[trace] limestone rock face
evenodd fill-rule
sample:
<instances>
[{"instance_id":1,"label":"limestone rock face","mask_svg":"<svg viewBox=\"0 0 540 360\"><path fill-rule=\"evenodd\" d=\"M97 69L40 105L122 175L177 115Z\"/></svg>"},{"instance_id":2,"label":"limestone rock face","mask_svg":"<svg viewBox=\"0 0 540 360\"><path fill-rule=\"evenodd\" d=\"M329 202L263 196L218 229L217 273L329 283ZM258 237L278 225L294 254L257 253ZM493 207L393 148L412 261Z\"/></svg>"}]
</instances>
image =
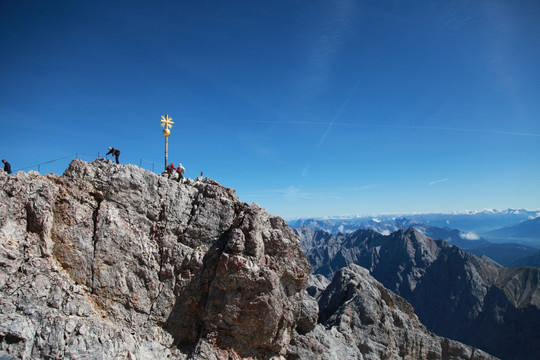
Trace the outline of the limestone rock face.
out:
<instances>
[{"instance_id":1,"label":"limestone rock face","mask_svg":"<svg viewBox=\"0 0 540 360\"><path fill-rule=\"evenodd\" d=\"M203 359L269 358L282 356L300 321L305 332L314 326L307 311L302 315L304 288L311 270L308 260L300 248L299 239L281 218L271 216L255 204L249 205L240 201L234 192L209 179L188 180L181 184L131 165L118 165L105 160L95 160L92 164L75 159L62 176L20 172L11 176L0 172L0 354L18 359L78 358L93 359Z\"/></svg>"},{"instance_id":2,"label":"limestone rock face","mask_svg":"<svg viewBox=\"0 0 540 360\"><path fill-rule=\"evenodd\" d=\"M484 352L461 343L437 336L426 330L414 313L412 306L399 296L387 289L370 275L368 270L352 263L338 271L329 286L319 295L319 323L315 330L304 336L297 336L291 343L289 351L299 359L358 359L371 360L388 359L392 360L455 359L483 360L497 359Z\"/></svg>"}]
</instances>

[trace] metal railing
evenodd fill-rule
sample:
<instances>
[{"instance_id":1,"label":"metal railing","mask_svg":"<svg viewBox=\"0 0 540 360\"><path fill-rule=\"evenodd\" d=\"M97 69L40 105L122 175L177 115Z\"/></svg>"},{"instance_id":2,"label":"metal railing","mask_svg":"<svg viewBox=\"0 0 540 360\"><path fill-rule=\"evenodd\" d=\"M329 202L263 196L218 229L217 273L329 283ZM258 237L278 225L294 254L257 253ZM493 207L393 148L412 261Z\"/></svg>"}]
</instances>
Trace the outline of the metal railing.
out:
<instances>
[{"instance_id":1,"label":"metal railing","mask_svg":"<svg viewBox=\"0 0 540 360\"><path fill-rule=\"evenodd\" d=\"M75 159L81 158L85 157L86 158L90 157L92 160L97 159L103 157L107 157L102 155L98 152L96 158L96 154L75 153L62 157L55 159L24 167L15 169L15 172L22 170L37 169L38 172L41 172L41 167L44 165L50 164L70 158ZM143 163L149 166L151 165L151 171L155 173L155 162L151 161L140 158L138 159L138 166L142 168L146 168ZM129 161L134 159L127 158L128 161L127 164L137 165Z\"/></svg>"}]
</instances>

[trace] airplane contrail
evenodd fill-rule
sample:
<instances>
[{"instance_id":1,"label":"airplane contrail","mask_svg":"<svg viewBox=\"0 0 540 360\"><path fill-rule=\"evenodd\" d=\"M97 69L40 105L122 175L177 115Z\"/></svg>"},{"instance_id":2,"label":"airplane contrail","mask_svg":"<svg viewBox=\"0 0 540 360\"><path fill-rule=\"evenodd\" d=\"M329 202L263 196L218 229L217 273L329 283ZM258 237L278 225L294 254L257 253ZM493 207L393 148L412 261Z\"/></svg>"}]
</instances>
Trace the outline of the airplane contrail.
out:
<instances>
[{"instance_id":1,"label":"airplane contrail","mask_svg":"<svg viewBox=\"0 0 540 360\"><path fill-rule=\"evenodd\" d=\"M412 126L404 125L389 125L381 127L400 128L419 129L436 130L451 131L474 132L488 133L501 134L511 135L526 136L540 137L540 134L523 132L511 131L495 130L479 129L465 128L443 127L420 126L410 125Z\"/></svg>"},{"instance_id":2,"label":"airplane contrail","mask_svg":"<svg viewBox=\"0 0 540 360\"><path fill-rule=\"evenodd\" d=\"M336 121L339 117L346 103L344 103L331 123L324 122L298 121L288 121L284 120L272 121L244 121L247 123L264 123L300 125L324 125L328 126L327 130L323 136L319 144L323 141L332 126L336 125L341 126L372 127L377 128L393 128L416 129L435 130L444 131L474 132L521 136L540 137L540 134L534 133L516 131L496 130L466 128L444 127L431 126L409 125L384 125L360 123L344 122L338 122Z\"/></svg>"},{"instance_id":3,"label":"airplane contrail","mask_svg":"<svg viewBox=\"0 0 540 360\"><path fill-rule=\"evenodd\" d=\"M330 123L329 123L326 131L321 138L318 144L317 145L317 150L320 147L326 138L332 127L336 121L341 115L344 109L350 101L351 98L354 91L358 86L360 82L360 80L358 80L349 92L345 100L339 109L337 113Z\"/></svg>"}]
</instances>

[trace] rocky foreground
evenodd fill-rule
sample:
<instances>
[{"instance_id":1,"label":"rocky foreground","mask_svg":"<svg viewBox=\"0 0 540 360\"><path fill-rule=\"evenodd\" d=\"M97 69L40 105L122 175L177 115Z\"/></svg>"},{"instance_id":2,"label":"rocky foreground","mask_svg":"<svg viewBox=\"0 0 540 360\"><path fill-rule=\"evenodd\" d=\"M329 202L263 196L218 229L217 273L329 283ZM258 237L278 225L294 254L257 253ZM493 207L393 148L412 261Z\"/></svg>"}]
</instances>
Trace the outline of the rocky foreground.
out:
<instances>
[{"instance_id":1,"label":"rocky foreground","mask_svg":"<svg viewBox=\"0 0 540 360\"><path fill-rule=\"evenodd\" d=\"M339 271L329 285L310 275L311 267L297 237L281 218L270 215L258 206L239 201L234 192L207 178L189 179L182 184L131 165L118 165L105 160L95 160L92 164L75 159L62 176L20 172L15 175L0 174L0 355L9 359L385 359L495 359L482 351L432 334L421 324L408 303L373 279L365 269L352 265Z\"/></svg>"}]
</instances>

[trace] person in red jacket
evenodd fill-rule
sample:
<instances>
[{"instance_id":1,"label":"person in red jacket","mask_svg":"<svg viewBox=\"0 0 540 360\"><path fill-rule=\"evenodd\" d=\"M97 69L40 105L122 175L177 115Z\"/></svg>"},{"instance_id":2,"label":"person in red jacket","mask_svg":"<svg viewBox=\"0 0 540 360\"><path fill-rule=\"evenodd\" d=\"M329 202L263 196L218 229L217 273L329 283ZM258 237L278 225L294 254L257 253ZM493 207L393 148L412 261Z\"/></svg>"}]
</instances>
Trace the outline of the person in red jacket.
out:
<instances>
[{"instance_id":1,"label":"person in red jacket","mask_svg":"<svg viewBox=\"0 0 540 360\"><path fill-rule=\"evenodd\" d=\"M168 178L170 178L173 172L176 168L175 168L173 163L170 163L168 166L167 164L166 171L168 175Z\"/></svg>"}]
</instances>

